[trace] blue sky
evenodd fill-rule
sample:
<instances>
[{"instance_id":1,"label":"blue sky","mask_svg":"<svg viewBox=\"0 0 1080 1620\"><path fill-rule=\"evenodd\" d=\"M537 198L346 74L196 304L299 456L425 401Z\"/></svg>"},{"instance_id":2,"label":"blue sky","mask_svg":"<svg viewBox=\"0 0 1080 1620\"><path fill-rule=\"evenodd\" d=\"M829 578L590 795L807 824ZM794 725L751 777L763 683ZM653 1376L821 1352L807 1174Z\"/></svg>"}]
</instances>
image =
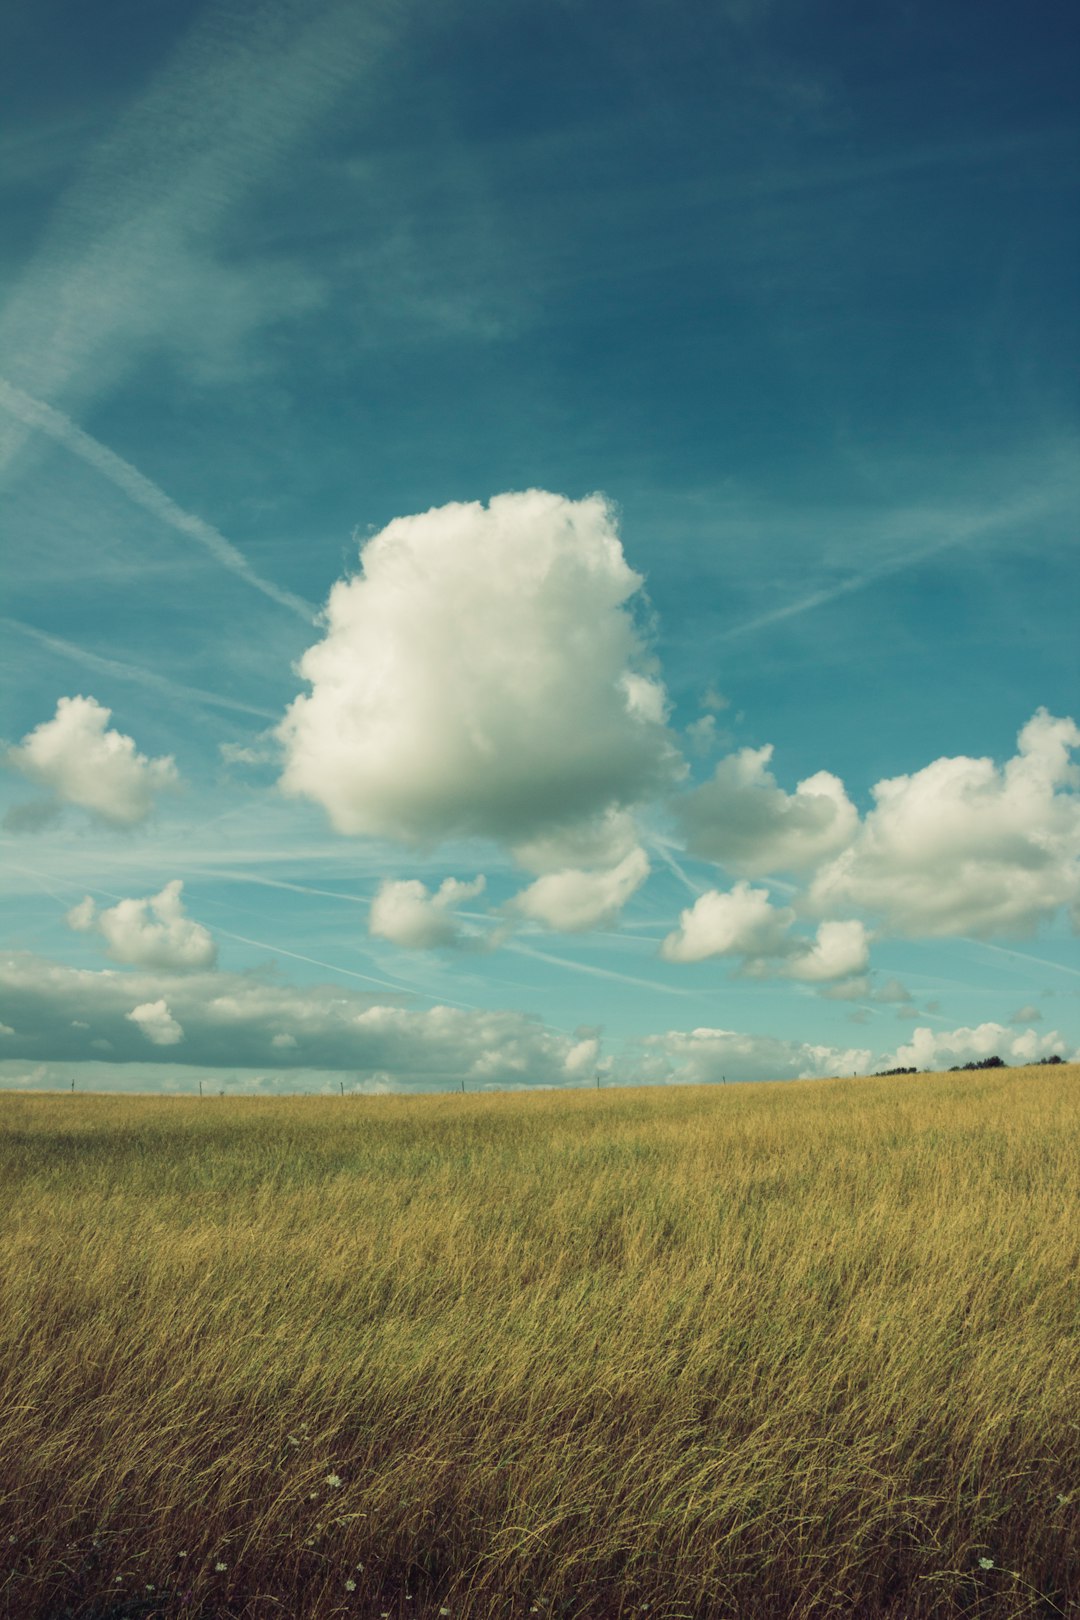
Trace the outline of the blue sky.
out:
<instances>
[{"instance_id":1,"label":"blue sky","mask_svg":"<svg viewBox=\"0 0 1080 1620\"><path fill-rule=\"evenodd\" d=\"M786 1077L1080 1051L1080 710L1077 385L1078 152L1071 17L1004 6L525 3L43 5L14 0L1 53L0 488L4 512L4 965L0 990L0 1083L150 1089L405 1089Z\"/></svg>"}]
</instances>

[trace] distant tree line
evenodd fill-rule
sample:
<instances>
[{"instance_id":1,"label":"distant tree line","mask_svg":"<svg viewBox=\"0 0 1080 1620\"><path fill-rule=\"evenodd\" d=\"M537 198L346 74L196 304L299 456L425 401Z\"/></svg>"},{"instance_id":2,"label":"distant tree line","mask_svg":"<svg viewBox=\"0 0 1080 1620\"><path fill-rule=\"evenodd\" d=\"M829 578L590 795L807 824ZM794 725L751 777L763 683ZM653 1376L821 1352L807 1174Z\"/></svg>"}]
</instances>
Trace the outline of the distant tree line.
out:
<instances>
[{"instance_id":1,"label":"distant tree line","mask_svg":"<svg viewBox=\"0 0 1080 1620\"><path fill-rule=\"evenodd\" d=\"M963 1064L952 1066L948 1072L975 1071L1009 1067L999 1055L993 1055L980 1060L973 1060ZM916 1067L897 1067L875 1072L872 1077L887 1077L920 1073ZM1034 1066L1060 1065L1065 1061L1060 1055L1055 1054L1035 1060Z\"/></svg>"}]
</instances>

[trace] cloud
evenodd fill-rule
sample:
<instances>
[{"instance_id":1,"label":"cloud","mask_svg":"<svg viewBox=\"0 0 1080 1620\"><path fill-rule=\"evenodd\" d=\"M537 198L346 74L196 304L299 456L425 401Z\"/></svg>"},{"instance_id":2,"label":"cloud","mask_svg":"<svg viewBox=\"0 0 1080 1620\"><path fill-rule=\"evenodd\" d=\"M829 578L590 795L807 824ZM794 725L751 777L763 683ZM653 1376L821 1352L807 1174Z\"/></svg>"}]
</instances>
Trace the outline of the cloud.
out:
<instances>
[{"instance_id":1,"label":"cloud","mask_svg":"<svg viewBox=\"0 0 1080 1620\"><path fill-rule=\"evenodd\" d=\"M1030 1003L1024 1005L1011 1015L1009 1021L1010 1025L1029 1025L1043 1020L1043 1014L1040 1008Z\"/></svg>"},{"instance_id":2,"label":"cloud","mask_svg":"<svg viewBox=\"0 0 1080 1620\"><path fill-rule=\"evenodd\" d=\"M1080 744L1080 731L1072 719L1058 719L1041 708L1019 733L1017 754L999 769L990 758L944 757L915 773L882 781L873 788L875 804L850 846L817 873L810 890L810 902L822 911L855 906L879 914L893 932L914 936L1029 934L1060 905L1080 904L1080 772L1069 756Z\"/></svg>"},{"instance_id":3,"label":"cloud","mask_svg":"<svg viewBox=\"0 0 1080 1620\"><path fill-rule=\"evenodd\" d=\"M481 894L485 887L485 877L479 876L470 883L447 877L434 894L419 880L387 880L381 886L372 904L369 923L369 932L399 945L414 949L432 949L438 947L454 947L478 940L476 935L463 932L452 913L454 907Z\"/></svg>"},{"instance_id":4,"label":"cloud","mask_svg":"<svg viewBox=\"0 0 1080 1620\"><path fill-rule=\"evenodd\" d=\"M393 38L402 22L334 1L314 7L268 7L242 16L231 6L204 8L146 92L125 108L110 132L82 158L39 238L40 246L0 313L0 348L13 381L28 393L55 404L61 395L89 399L116 382L147 353L164 349L206 378L237 362L252 331L307 308L318 294L308 276L289 267L244 261L227 229L253 188L280 175L282 158L334 101L366 80L379 49ZM0 422L0 472L15 457L31 429L11 418Z\"/></svg>"},{"instance_id":5,"label":"cloud","mask_svg":"<svg viewBox=\"0 0 1080 1620\"><path fill-rule=\"evenodd\" d=\"M864 973L869 964L869 937L859 920L831 920L821 923L812 940L790 933L796 914L791 907L774 907L766 889L755 889L742 880L730 892L708 891L681 913L679 927L661 943L661 956L673 962L693 962L712 957L743 957L742 972L755 977L782 977L812 983L826 983Z\"/></svg>"},{"instance_id":6,"label":"cloud","mask_svg":"<svg viewBox=\"0 0 1080 1620\"><path fill-rule=\"evenodd\" d=\"M804 947L800 946L783 967L783 976L809 983L824 983L864 973L869 964L869 941L865 927L860 920L827 920L819 925L815 938Z\"/></svg>"},{"instance_id":7,"label":"cloud","mask_svg":"<svg viewBox=\"0 0 1080 1620\"><path fill-rule=\"evenodd\" d=\"M272 1074L300 1069L380 1079L384 1089L428 1088L465 1081L467 1085L566 1085L579 1083L596 1058L595 1036L554 1031L520 1012L461 1009L439 1005L422 1011L339 985L291 986L267 974L194 973L180 977L145 971L93 971L74 969L28 953L0 956L0 1018L17 1032L5 1044L5 1056L34 1063L90 1062L106 1049L115 1065L145 1064L148 1045L171 1046L182 1065L202 1069L260 1069Z\"/></svg>"},{"instance_id":8,"label":"cloud","mask_svg":"<svg viewBox=\"0 0 1080 1620\"><path fill-rule=\"evenodd\" d=\"M184 1036L183 1027L172 1017L166 999L162 998L154 1002L141 1004L125 1015L128 1020L137 1025L148 1041L157 1046L173 1046L182 1041Z\"/></svg>"},{"instance_id":9,"label":"cloud","mask_svg":"<svg viewBox=\"0 0 1080 1620\"><path fill-rule=\"evenodd\" d=\"M112 711L90 697L60 698L54 718L35 727L17 746L7 749L6 762L36 784L48 788L61 802L82 807L113 826L133 826L146 819L153 807L155 794L176 785L178 777L172 756L152 760L138 753L133 739L107 727Z\"/></svg>"},{"instance_id":10,"label":"cloud","mask_svg":"<svg viewBox=\"0 0 1080 1620\"><path fill-rule=\"evenodd\" d=\"M570 869L547 873L513 897L509 904L510 909L551 929L564 932L582 932L609 924L650 874L650 864L644 850L636 846L617 866L597 871Z\"/></svg>"},{"instance_id":11,"label":"cloud","mask_svg":"<svg viewBox=\"0 0 1080 1620\"><path fill-rule=\"evenodd\" d=\"M397 519L363 546L361 574L334 586L326 611L327 635L301 659L300 671L313 690L295 699L277 732L286 750L283 790L322 804L336 829L347 834L392 837L422 845L474 834L518 846L594 822L667 788L684 769L665 722L666 692L654 676L629 608L643 581L625 562L611 510L600 495L578 501L535 489Z\"/></svg>"},{"instance_id":12,"label":"cloud","mask_svg":"<svg viewBox=\"0 0 1080 1620\"><path fill-rule=\"evenodd\" d=\"M783 955L790 949L789 929L796 916L792 908L775 908L766 889L753 889L747 882L738 882L730 892L708 891L681 913L679 928L663 940L660 954L671 962L693 962L716 956L739 956L759 958Z\"/></svg>"},{"instance_id":13,"label":"cloud","mask_svg":"<svg viewBox=\"0 0 1080 1620\"><path fill-rule=\"evenodd\" d=\"M638 1079L652 1083L710 1084L722 1081L764 1081L849 1075L868 1071L872 1055L869 1050L807 1044L703 1026L689 1031L669 1031L641 1041L635 1066Z\"/></svg>"},{"instance_id":14,"label":"cloud","mask_svg":"<svg viewBox=\"0 0 1080 1620\"><path fill-rule=\"evenodd\" d=\"M691 853L715 862L736 874L750 876L783 871L802 871L837 853L852 839L859 818L839 778L822 770L797 784L794 794L785 794L767 767L774 751L770 744L759 749L745 748L719 762L710 781L676 799L672 807Z\"/></svg>"},{"instance_id":15,"label":"cloud","mask_svg":"<svg viewBox=\"0 0 1080 1620\"><path fill-rule=\"evenodd\" d=\"M186 916L181 898L183 886L182 880L169 881L157 895L141 899L125 899L98 914L90 896L68 911L66 919L71 928L84 932L96 928L108 941L108 953L114 960L135 966L184 973L211 969L216 962L217 948L208 930Z\"/></svg>"},{"instance_id":16,"label":"cloud","mask_svg":"<svg viewBox=\"0 0 1080 1620\"><path fill-rule=\"evenodd\" d=\"M883 1066L903 1066L929 1070L947 1069L955 1065L996 1055L1008 1063L1025 1064L1056 1053L1069 1057L1069 1048L1057 1030L1041 1035L1030 1029L1017 1033L997 1022L987 1022L975 1027L962 1027L949 1031L935 1031L921 1026L912 1033L909 1042L899 1047L890 1059L885 1059ZM1080 1049L1071 1056L1080 1059Z\"/></svg>"}]
</instances>

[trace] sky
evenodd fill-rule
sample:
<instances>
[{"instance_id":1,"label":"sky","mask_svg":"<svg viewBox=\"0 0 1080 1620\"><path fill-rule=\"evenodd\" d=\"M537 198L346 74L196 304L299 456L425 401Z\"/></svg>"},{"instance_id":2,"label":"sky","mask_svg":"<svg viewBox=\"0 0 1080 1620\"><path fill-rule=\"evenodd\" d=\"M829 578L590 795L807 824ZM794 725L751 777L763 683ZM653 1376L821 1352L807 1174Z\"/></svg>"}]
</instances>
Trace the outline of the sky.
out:
<instances>
[{"instance_id":1,"label":"sky","mask_svg":"<svg viewBox=\"0 0 1080 1620\"><path fill-rule=\"evenodd\" d=\"M1075 22L1067 6L780 0L154 0L8 0L0 59L0 497L4 530L0 1086L184 1092L368 1092L771 1080L1080 1055L1080 440Z\"/></svg>"}]
</instances>

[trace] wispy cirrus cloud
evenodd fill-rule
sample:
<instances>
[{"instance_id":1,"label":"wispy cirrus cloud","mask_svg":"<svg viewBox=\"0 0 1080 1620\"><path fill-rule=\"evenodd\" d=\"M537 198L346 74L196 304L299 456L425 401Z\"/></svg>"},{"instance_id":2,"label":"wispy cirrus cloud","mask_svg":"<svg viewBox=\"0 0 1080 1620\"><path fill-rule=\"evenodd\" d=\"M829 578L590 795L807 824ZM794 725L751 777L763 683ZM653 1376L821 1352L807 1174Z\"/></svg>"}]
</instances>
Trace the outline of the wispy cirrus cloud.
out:
<instances>
[{"instance_id":1,"label":"wispy cirrus cloud","mask_svg":"<svg viewBox=\"0 0 1080 1620\"><path fill-rule=\"evenodd\" d=\"M231 2L207 7L145 93L128 107L107 137L93 149L59 199L38 248L0 315L0 345L10 382L37 400L82 404L115 385L141 356L158 348L213 358L256 327L306 304L316 293L286 266L282 285L268 284L265 260L245 275L241 262L216 242L216 233L246 195L275 176L285 155L347 89L354 91L392 31L384 15L337 0L319 5L280 0L255 11ZM0 423L0 477L9 468L38 423L16 415Z\"/></svg>"},{"instance_id":2,"label":"wispy cirrus cloud","mask_svg":"<svg viewBox=\"0 0 1080 1620\"><path fill-rule=\"evenodd\" d=\"M96 470L145 511L206 550L215 561L255 589L308 622L314 618L314 606L256 573L239 549L207 521L183 509L157 485L128 462L80 428L71 418L0 376L0 407L16 420L41 431Z\"/></svg>"},{"instance_id":3,"label":"wispy cirrus cloud","mask_svg":"<svg viewBox=\"0 0 1080 1620\"><path fill-rule=\"evenodd\" d=\"M26 637L49 651L71 660L89 670L132 683L186 704L193 702L270 719L278 718L273 711L234 698L176 681L143 666L102 656L62 638L50 635L20 621L4 617L0 621L4 629Z\"/></svg>"}]
</instances>

